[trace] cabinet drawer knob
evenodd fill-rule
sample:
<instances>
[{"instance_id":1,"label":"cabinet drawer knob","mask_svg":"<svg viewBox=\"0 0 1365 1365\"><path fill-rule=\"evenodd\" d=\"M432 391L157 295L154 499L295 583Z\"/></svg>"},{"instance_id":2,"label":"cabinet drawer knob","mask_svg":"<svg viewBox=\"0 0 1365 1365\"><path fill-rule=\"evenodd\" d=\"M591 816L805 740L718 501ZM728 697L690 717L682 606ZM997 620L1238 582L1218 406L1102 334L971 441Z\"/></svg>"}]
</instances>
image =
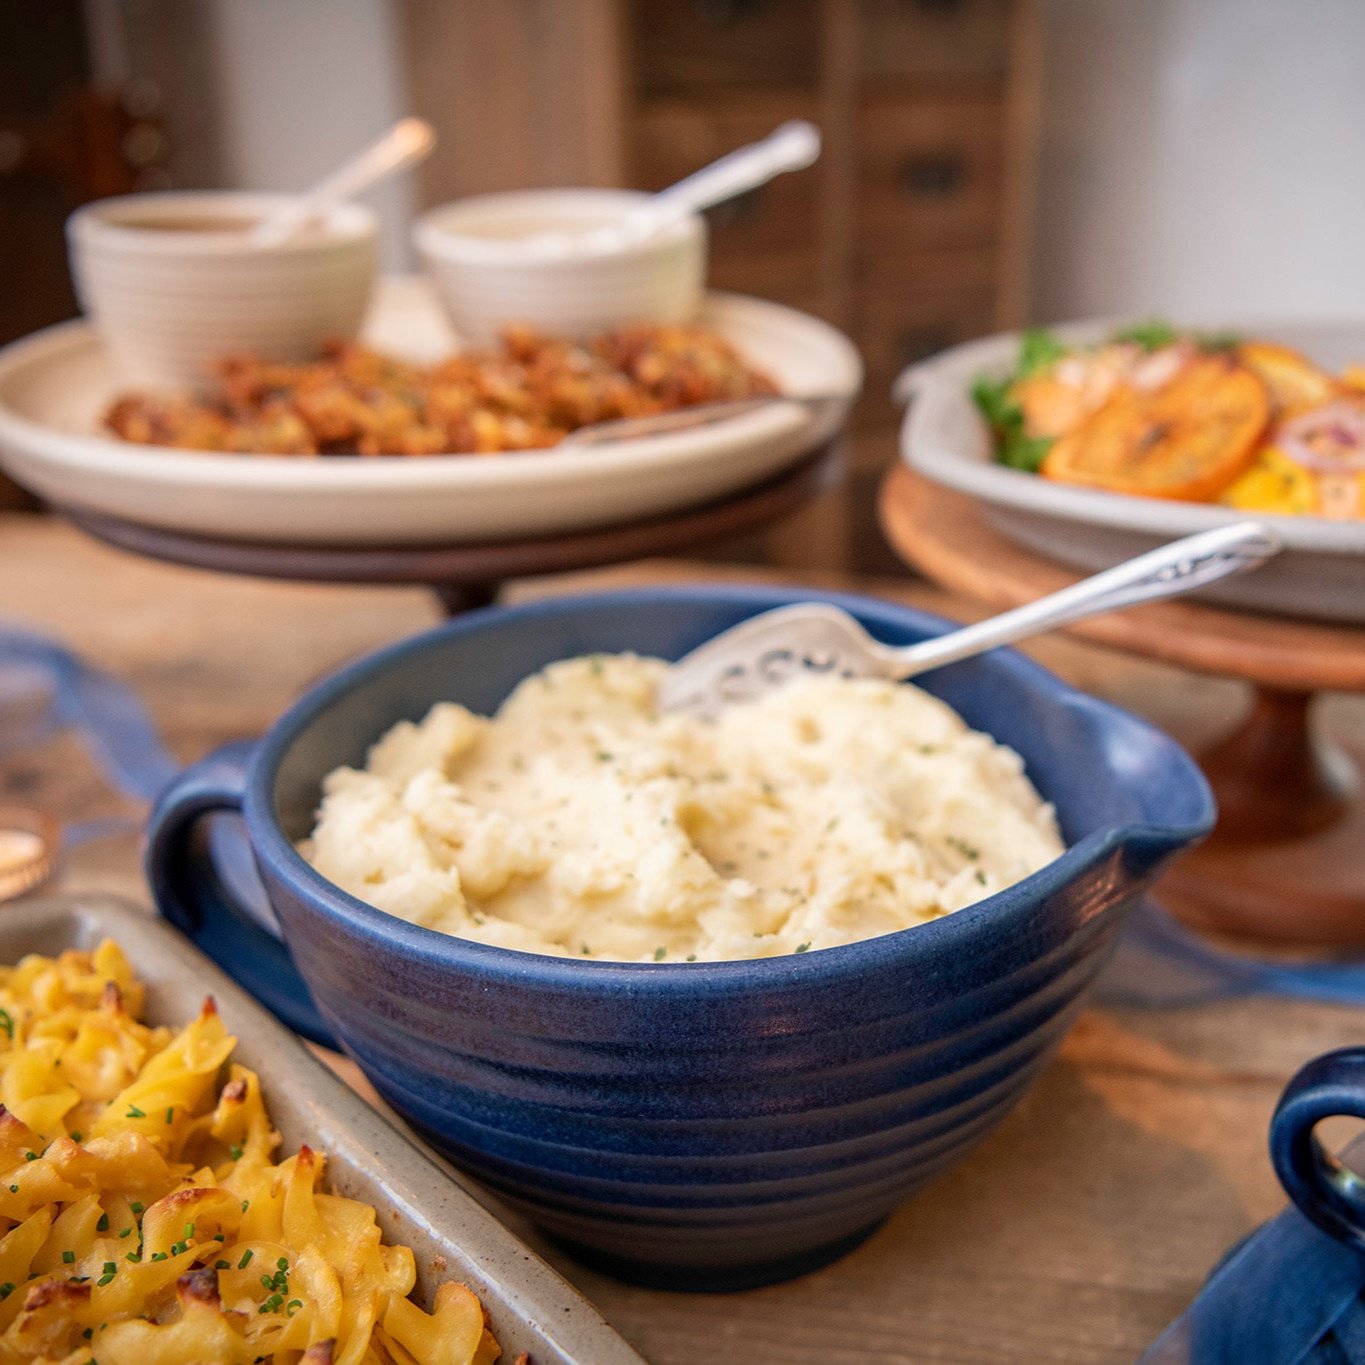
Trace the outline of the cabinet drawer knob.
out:
<instances>
[{"instance_id":1,"label":"cabinet drawer knob","mask_svg":"<svg viewBox=\"0 0 1365 1365\"><path fill-rule=\"evenodd\" d=\"M968 178L968 167L960 155L949 152L916 154L906 159L901 166L899 181L906 193L918 198L947 198L961 191Z\"/></svg>"}]
</instances>

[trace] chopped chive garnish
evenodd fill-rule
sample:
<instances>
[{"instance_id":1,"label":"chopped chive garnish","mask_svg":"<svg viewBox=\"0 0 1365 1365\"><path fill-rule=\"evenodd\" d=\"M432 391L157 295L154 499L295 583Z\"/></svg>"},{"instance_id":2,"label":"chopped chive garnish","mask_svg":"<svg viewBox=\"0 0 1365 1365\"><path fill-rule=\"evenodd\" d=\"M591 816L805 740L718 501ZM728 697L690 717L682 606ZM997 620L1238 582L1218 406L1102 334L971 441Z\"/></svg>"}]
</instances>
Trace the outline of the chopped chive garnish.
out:
<instances>
[{"instance_id":1,"label":"chopped chive garnish","mask_svg":"<svg viewBox=\"0 0 1365 1365\"><path fill-rule=\"evenodd\" d=\"M245 1269L250 1262L254 1253L252 1249L248 1247L244 1252L238 1263L238 1269Z\"/></svg>"},{"instance_id":2,"label":"chopped chive garnish","mask_svg":"<svg viewBox=\"0 0 1365 1365\"><path fill-rule=\"evenodd\" d=\"M229 1147L230 1156L233 1161L238 1161L242 1159L244 1148L238 1144L234 1144Z\"/></svg>"},{"instance_id":3,"label":"chopped chive garnish","mask_svg":"<svg viewBox=\"0 0 1365 1365\"><path fill-rule=\"evenodd\" d=\"M280 1257L277 1261L277 1268L283 1270L287 1270L289 1266L289 1263L288 1259L284 1257Z\"/></svg>"},{"instance_id":4,"label":"chopped chive garnish","mask_svg":"<svg viewBox=\"0 0 1365 1365\"><path fill-rule=\"evenodd\" d=\"M63 1263L68 1264L74 1263L75 1259L74 1251L70 1250L66 1250L62 1252L62 1259Z\"/></svg>"},{"instance_id":5,"label":"chopped chive garnish","mask_svg":"<svg viewBox=\"0 0 1365 1365\"><path fill-rule=\"evenodd\" d=\"M244 1212L248 1211L250 1201L247 1199L243 1199L241 1203L241 1211Z\"/></svg>"},{"instance_id":6,"label":"chopped chive garnish","mask_svg":"<svg viewBox=\"0 0 1365 1365\"><path fill-rule=\"evenodd\" d=\"M138 1251L125 1254L125 1260L131 1263L140 1263L142 1259L142 1254Z\"/></svg>"},{"instance_id":7,"label":"chopped chive garnish","mask_svg":"<svg viewBox=\"0 0 1365 1365\"><path fill-rule=\"evenodd\" d=\"M121 1229L118 1235L120 1239L126 1238L132 1234L132 1227L126 1227Z\"/></svg>"},{"instance_id":8,"label":"chopped chive garnish","mask_svg":"<svg viewBox=\"0 0 1365 1365\"><path fill-rule=\"evenodd\" d=\"M0 1285L0 1300L7 1298L15 1290L15 1285L10 1282L6 1282Z\"/></svg>"},{"instance_id":9,"label":"chopped chive garnish","mask_svg":"<svg viewBox=\"0 0 1365 1365\"><path fill-rule=\"evenodd\" d=\"M171 1124L173 1120L173 1107L167 1107L165 1119L166 1124Z\"/></svg>"},{"instance_id":10,"label":"chopped chive garnish","mask_svg":"<svg viewBox=\"0 0 1365 1365\"><path fill-rule=\"evenodd\" d=\"M142 1118L145 1117L145 1112L135 1105L131 1105L125 1117L132 1119Z\"/></svg>"},{"instance_id":11,"label":"chopped chive garnish","mask_svg":"<svg viewBox=\"0 0 1365 1365\"><path fill-rule=\"evenodd\" d=\"M214 1269L220 1271L230 1269L230 1262L224 1259L220 1259L215 1262Z\"/></svg>"},{"instance_id":12,"label":"chopped chive garnish","mask_svg":"<svg viewBox=\"0 0 1365 1365\"><path fill-rule=\"evenodd\" d=\"M141 1201L133 1201L130 1205L131 1211L136 1215L140 1215L144 1212L145 1206Z\"/></svg>"},{"instance_id":13,"label":"chopped chive garnish","mask_svg":"<svg viewBox=\"0 0 1365 1365\"><path fill-rule=\"evenodd\" d=\"M31 1151L25 1151L25 1160L31 1162L39 1159L39 1154Z\"/></svg>"},{"instance_id":14,"label":"chopped chive garnish","mask_svg":"<svg viewBox=\"0 0 1365 1365\"><path fill-rule=\"evenodd\" d=\"M78 1131L73 1131L70 1136L73 1141L78 1143L82 1141L82 1133Z\"/></svg>"},{"instance_id":15,"label":"chopped chive garnish","mask_svg":"<svg viewBox=\"0 0 1365 1365\"><path fill-rule=\"evenodd\" d=\"M297 1310L303 1306L302 1301L297 1299L292 1299L286 1306L287 1316L292 1317Z\"/></svg>"},{"instance_id":16,"label":"chopped chive garnish","mask_svg":"<svg viewBox=\"0 0 1365 1365\"><path fill-rule=\"evenodd\" d=\"M655 948L653 956L655 962L663 960L666 955L666 948L662 946Z\"/></svg>"},{"instance_id":17,"label":"chopped chive garnish","mask_svg":"<svg viewBox=\"0 0 1365 1365\"><path fill-rule=\"evenodd\" d=\"M110 1223L107 1213L102 1213L96 1224L96 1230L102 1232L109 1231Z\"/></svg>"},{"instance_id":18,"label":"chopped chive garnish","mask_svg":"<svg viewBox=\"0 0 1365 1365\"><path fill-rule=\"evenodd\" d=\"M168 1259L167 1252L157 1252L152 1254L151 1261L162 1261Z\"/></svg>"},{"instance_id":19,"label":"chopped chive garnish","mask_svg":"<svg viewBox=\"0 0 1365 1365\"><path fill-rule=\"evenodd\" d=\"M811 945L809 941L802 943L795 948L795 953L799 954L807 952L810 949Z\"/></svg>"},{"instance_id":20,"label":"chopped chive garnish","mask_svg":"<svg viewBox=\"0 0 1365 1365\"><path fill-rule=\"evenodd\" d=\"M7 1037L12 1041L14 1034L14 1027L13 1018L7 1010L0 1009L0 1026L4 1031Z\"/></svg>"},{"instance_id":21,"label":"chopped chive garnish","mask_svg":"<svg viewBox=\"0 0 1365 1365\"><path fill-rule=\"evenodd\" d=\"M11 1193L18 1193L19 1189L19 1184L12 1184L8 1187Z\"/></svg>"},{"instance_id":22,"label":"chopped chive garnish","mask_svg":"<svg viewBox=\"0 0 1365 1365\"><path fill-rule=\"evenodd\" d=\"M195 1238L196 1230L196 1223L192 1221L184 1224L184 1235L187 1240Z\"/></svg>"}]
</instances>

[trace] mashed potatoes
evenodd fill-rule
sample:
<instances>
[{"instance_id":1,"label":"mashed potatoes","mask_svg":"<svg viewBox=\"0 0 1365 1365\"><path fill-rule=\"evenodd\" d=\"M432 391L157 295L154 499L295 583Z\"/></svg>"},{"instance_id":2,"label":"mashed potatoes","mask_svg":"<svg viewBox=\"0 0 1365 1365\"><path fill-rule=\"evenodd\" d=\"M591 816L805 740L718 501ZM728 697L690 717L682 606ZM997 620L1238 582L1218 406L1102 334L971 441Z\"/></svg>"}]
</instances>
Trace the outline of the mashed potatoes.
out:
<instances>
[{"instance_id":1,"label":"mashed potatoes","mask_svg":"<svg viewBox=\"0 0 1365 1365\"><path fill-rule=\"evenodd\" d=\"M763 957L835 946L923 923L981 899L1046 864L1062 851L1052 813L1026 779L1016 754L969 729L950 708L911 685L806 676L754 703L729 708L716 723L655 712L653 698L664 664L632 656L596 656L560 662L522 682L491 721L450 702L436 705L420 723L397 723L370 751L365 771L341 767L327 777L315 831L301 849L319 872L358 898L404 919L461 937L532 952L629 961L695 961Z\"/></svg>"}]
</instances>

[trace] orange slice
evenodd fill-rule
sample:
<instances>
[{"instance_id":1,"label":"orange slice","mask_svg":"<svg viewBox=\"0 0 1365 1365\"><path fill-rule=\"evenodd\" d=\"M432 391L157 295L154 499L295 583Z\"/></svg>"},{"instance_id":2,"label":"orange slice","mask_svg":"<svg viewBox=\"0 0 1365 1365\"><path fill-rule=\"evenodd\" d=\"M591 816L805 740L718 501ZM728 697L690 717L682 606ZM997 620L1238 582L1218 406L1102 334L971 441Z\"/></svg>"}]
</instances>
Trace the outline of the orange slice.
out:
<instances>
[{"instance_id":1,"label":"orange slice","mask_svg":"<svg viewBox=\"0 0 1365 1365\"><path fill-rule=\"evenodd\" d=\"M1046 456L1040 471L1048 478L1142 496L1203 501L1214 498L1250 465L1271 413L1267 388L1257 376L1229 356L1211 355L1194 361L1162 388L1145 393L1124 386L1076 430L1060 439Z\"/></svg>"},{"instance_id":2,"label":"orange slice","mask_svg":"<svg viewBox=\"0 0 1365 1365\"><path fill-rule=\"evenodd\" d=\"M1267 342L1253 341L1238 346L1237 357L1266 385L1273 408L1277 411L1321 404L1333 397L1336 387L1332 378L1301 353L1289 347Z\"/></svg>"}]
</instances>

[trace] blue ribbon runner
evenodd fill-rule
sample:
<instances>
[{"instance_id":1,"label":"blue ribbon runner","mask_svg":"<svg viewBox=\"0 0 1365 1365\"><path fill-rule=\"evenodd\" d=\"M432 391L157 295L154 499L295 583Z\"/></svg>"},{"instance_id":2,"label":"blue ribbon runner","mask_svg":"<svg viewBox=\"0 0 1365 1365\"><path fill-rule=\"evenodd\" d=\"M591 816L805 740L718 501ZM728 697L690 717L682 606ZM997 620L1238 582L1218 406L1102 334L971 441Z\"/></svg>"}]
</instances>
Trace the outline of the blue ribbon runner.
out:
<instances>
[{"instance_id":1,"label":"blue ribbon runner","mask_svg":"<svg viewBox=\"0 0 1365 1365\"><path fill-rule=\"evenodd\" d=\"M180 766L163 744L144 705L132 690L109 674L86 664L70 651L39 634L14 627L0 627L0 759L38 745L69 728L77 733L108 786L137 800L150 801L171 781ZM66 845L122 833L141 826L134 817L115 817L68 826L63 836Z\"/></svg>"}]
</instances>

